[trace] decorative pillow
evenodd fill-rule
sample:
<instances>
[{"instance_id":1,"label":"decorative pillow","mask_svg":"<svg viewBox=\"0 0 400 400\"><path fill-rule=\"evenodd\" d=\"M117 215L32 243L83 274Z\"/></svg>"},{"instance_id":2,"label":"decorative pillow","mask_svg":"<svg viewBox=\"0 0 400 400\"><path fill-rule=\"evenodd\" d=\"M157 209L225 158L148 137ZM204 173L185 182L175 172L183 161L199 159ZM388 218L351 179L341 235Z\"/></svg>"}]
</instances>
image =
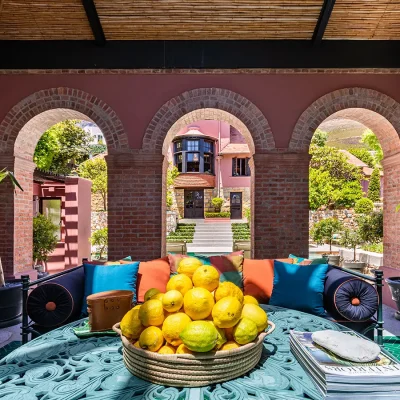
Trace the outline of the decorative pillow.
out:
<instances>
[{"instance_id":1,"label":"decorative pillow","mask_svg":"<svg viewBox=\"0 0 400 400\"><path fill-rule=\"evenodd\" d=\"M138 302L144 302L144 296L147 290L154 288L158 288L161 292L165 292L168 281L170 277L170 265L168 261L168 257L162 258L146 262L140 262L138 274L137 285L137 298Z\"/></svg>"},{"instance_id":2,"label":"decorative pillow","mask_svg":"<svg viewBox=\"0 0 400 400\"><path fill-rule=\"evenodd\" d=\"M105 261L97 260L85 261L86 264L97 265L116 265L128 263L132 262L132 260L131 255L120 260L114 261Z\"/></svg>"},{"instance_id":3,"label":"decorative pillow","mask_svg":"<svg viewBox=\"0 0 400 400\"><path fill-rule=\"evenodd\" d=\"M115 265L93 265L84 263L85 281L84 296L82 310L83 313L87 314L87 304L86 299L89 295L105 291L114 290L131 290L134 294L134 302L136 302L136 283L139 266L139 262L132 262L131 264Z\"/></svg>"},{"instance_id":4,"label":"decorative pillow","mask_svg":"<svg viewBox=\"0 0 400 400\"><path fill-rule=\"evenodd\" d=\"M270 305L280 306L310 313L323 317L326 315L324 308L323 301L324 285L328 268L328 264L310 265L306 268L296 264L290 264L274 260L274 275L273 288Z\"/></svg>"},{"instance_id":5,"label":"decorative pillow","mask_svg":"<svg viewBox=\"0 0 400 400\"><path fill-rule=\"evenodd\" d=\"M298 257L292 254L290 254L289 257L292 261L288 263L294 264L305 265L310 265L312 262L313 261L305 258L299 257ZM324 263L323 261L322 263Z\"/></svg>"},{"instance_id":6,"label":"decorative pillow","mask_svg":"<svg viewBox=\"0 0 400 400\"><path fill-rule=\"evenodd\" d=\"M317 258L319 259L315 259L311 260L311 265L320 264L326 264L327 262L328 261L324 258Z\"/></svg>"},{"instance_id":7,"label":"decorative pillow","mask_svg":"<svg viewBox=\"0 0 400 400\"><path fill-rule=\"evenodd\" d=\"M244 294L253 296L262 304L268 304L272 293L274 273L274 259L268 259L256 260L252 259L244 259L243 266L243 272ZM292 259L282 259L278 261L290 263Z\"/></svg>"}]
</instances>

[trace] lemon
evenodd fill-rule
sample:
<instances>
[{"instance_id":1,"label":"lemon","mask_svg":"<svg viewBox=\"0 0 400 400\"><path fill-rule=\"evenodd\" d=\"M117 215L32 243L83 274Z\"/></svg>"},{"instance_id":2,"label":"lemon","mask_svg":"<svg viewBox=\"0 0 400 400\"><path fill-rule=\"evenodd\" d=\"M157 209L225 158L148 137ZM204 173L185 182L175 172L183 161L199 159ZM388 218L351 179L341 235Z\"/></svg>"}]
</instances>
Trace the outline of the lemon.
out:
<instances>
[{"instance_id":1,"label":"lemon","mask_svg":"<svg viewBox=\"0 0 400 400\"><path fill-rule=\"evenodd\" d=\"M164 345L158 350L159 355L160 354L175 354L175 350L176 351L174 347L168 344Z\"/></svg>"},{"instance_id":2,"label":"lemon","mask_svg":"<svg viewBox=\"0 0 400 400\"><path fill-rule=\"evenodd\" d=\"M140 345L139 340L137 341L133 344L134 347L141 348Z\"/></svg>"},{"instance_id":3,"label":"lemon","mask_svg":"<svg viewBox=\"0 0 400 400\"><path fill-rule=\"evenodd\" d=\"M243 307L241 316L249 319L253 321L256 325L259 333L265 330L268 324L268 318L267 314L262 308L257 305L253 304L245 304Z\"/></svg>"},{"instance_id":4,"label":"lemon","mask_svg":"<svg viewBox=\"0 0 400 400\"><path fill-rule=\"evenodd\" d=\"M193 354L193 352L188 349L184 344L182 344L178 346L176 350L176 354Z\"/></svg>"},{"instance_id":5,"label":"lemon","mask_svg":"<svg viewBox=\"0 0 400 400\"><path fill-rule=\"evenodd\" d=\"M137 310L140 309L141 305L137 305L134 307L132 308L136 310L137 308Z\"/></svg>"},{"instance_id":6,"label":"lemon","mask_svg":"<svg viewBox=\"0 0 400 400\"><path fill-rule=\"evenodd\" d=\"M153 299L160 300L162 302L164 295L164 293L158 293L151 297L152 301Z\"/></svg>"},{"instance_id":7,"label":"lemon","mask_svg":"<svg viewBox=\"0 0 400 400\"><path fill-rule=\"evenodd\" d=\"M204 288L211 292L215 290L219 285L219 274L218 270L214 267L210 265L204 265L197 268L194 273L192 279L194 287Z\"/></svg>"},{"instance_id":8,"label":"lemon","mask_svg":"<svg viewBox=\"0 0 400 400\"><path fill-rule=\"evenodd\" d=\"M197 268L203 265L203 264L199 259L192 257L185 257L187 258L182 258L178 265L177 272L180 274L184 274L188 276L191 280L194 273Z\"/></svg>"},{"instance_id":9,"label":"lemon","mask_svg":"<svg viewBox=\"0 0 400 400\"><path fill-rule=\"evenodd\" d=\"M171 290L164 294L164 295L162 300L163 308L168 312L172 313L180 310L183 304L183 296L180 291L175 290Z\"/></svg>"},{"instance_id":10,"label":"lemon","mask_svg":"<svg viewBox=\"0 0 400 400\"><path fill-rule=\"evenodd\" d=\"M139 310L139 318L143 326L158 326L162 324L164 320L164 312L161 300L150 299L141 306Z\"/></svg>"},{"instance_id":11,"label":"lemon","mask_svg":"<svg viewBox=\"0 0 400 400\"><path fill-rule=\"evenodd\" d=\"M179 335L184 329L191 321L190 317L183 313L178 313L170 315L166 318L164 322L162 327L162 331L163 335L167 342L175 346L182 344L182 340L181 340Z\"/></svg>"},{"instance_id":12,"label":"lemon","mask_svg":"<svg viewBox=\"0 0 400 400\"><path fill-rule=\"evenodd\" d=\"M239 344L243 345L251 342L257 337L258 333L257 325L251 320L247 318L242 318L239 322L234 328L233 332L234 340Z\"/></svg>"},{"instance_id":13,"label":"lemon","mask_svg":"<svg viewBox=\"0 0 400 400\"><path fill-rule=\"evenodd\" d=\"M238 299L235 297L229 296L223 298L216 303L212 311L213 321L216 326L222 328L230 328L236 325L239 320L241 316L242 306Z\"/></svg>"},{"instance_id":14,"label":"lemon","mask_svg":"<svg viewBox=\"0 0 400 400\"><path fill-rule=\"evenodd\" d=\"M193 288L186 293L184 297L184 309L186 314L193 320L201 320L207 318L211 313L215 303L213 298L210 292L203 288Z\"/></svg>"},{"instance_id":15,"label":"lemon","mask_svg":"<svg viewBox=\"0 0 400 400\"><path fill-rule=\"evenodd\" d=\"M216 350L220 349L227 340L224 329L215 326L214 322L210 321L208 322L213 325L217 331L218 336L217 341L215 348Z\"/></svg>"},{"instance_id":16,"label":"lemon","mask_svg":"<svg viewBox=\"0 0 400 400\"><path fill-rule=\"evenodd\" d=\"M152 297L157 294L160 293L160 290L156 288L152 288L148 290L147 290L144 296L144 302L145 302L151 299L151 297Z\"/></svg>"},{"instance_id":17,"label":"lemon","mask_svg":"<svg viewBox=\"0 0 400 400\"><path fill-rule=\"evenodd\" d=\"M259 304L256 298L250 295L245 295L244 297L243 304L254 304L258 306Z\"/></svg>"},{"instance_id":18,"label":"lemon","mask_svg":"<svg viewBox=\"0 0 400 400\"><path fill-rule=\"evenodd\" d=\"M145 328L142 324L139 318L139 309L133 308L126 313L122 319L120 324L120 328L123 335L129 340L138 339L140 335Z\"/></svg>"},{"instance_id":19,"label":"lemon","mask_svg":"<svg viewBox=\"0 0 400 400\"><path fill-rule=\"evenodd\" d=\"M225 334L228 341L232 341L233 339L233 327L229 327L231 328L224 328Z\"/></svg>"},{"instance_id":20,"label":"lemon","mask_svg":"<svg viewBox=\"0 0 400 400\"><path fill-rule=\"evenodd\" d=\"M236 341L230 340L223 344L221 348L220 347L220 351L230 350L233 349L238 348L241 346L235 342Z\"/></svg>"},{"instance_id":21,"label":"lemon","mask_svg":"<svg viewBox=\"0 0 400 400\"><path fill-rule=\"evenodd\" d=\"M140 336L139 340L139 344L142 349L147 350L152 352L156 352L160 349L163 344L164 340L161 329L155 326L150 326L143 331Z\"/></svg>"},{"instance_id":22,"label":"lemon","mask_svg":"<svg viewBox=\"0 0 400 400\"><path fill-rule=\"evenodd\" d=\"M166 288L167 291L173 290L177 290L178 291L184 296L188 290L192 289L193 285L191 280L187 275L183 274L177 274L172 277L168 282Z\"/></svg>"},{"instance_id":23,"label":"lemon","mask_svg":"<svg viewBox=\"0 0 400 400\"><path fill-rule=\"evenodd\" d=\"M190 350L196 352L207 352L211 350L216 346L218 338L218 334L216 328L208 321L194 321L189 323L181 333L180 337L186 347Z\"/></svg>"},{"instance_id":24,"label":"lemon","mask_svg":"<svg viewBox=\"0 0 400 400\"><path fill-rule=\"evenodd\" d=\"M221 299L229 296L236 297L240 303L243 303L243 298L244 298L242 290L237 286L229 281L225 281L225 282L220 283L218 288L216 289L215 294L215 301L217 302Z\"/></svg>"}]
</instances>

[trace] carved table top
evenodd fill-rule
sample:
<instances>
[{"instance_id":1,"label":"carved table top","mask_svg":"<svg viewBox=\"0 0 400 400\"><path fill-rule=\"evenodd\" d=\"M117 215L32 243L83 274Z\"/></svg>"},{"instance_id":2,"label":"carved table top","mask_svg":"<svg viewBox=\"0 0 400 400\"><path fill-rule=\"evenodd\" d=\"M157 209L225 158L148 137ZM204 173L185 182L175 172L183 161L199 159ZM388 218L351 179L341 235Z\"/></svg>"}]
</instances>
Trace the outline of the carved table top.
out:
<instances>
[{"instance_id":1,"label":"carved table top","mask_svg":"<svg viewBox=\"0 0 400 400\"><path fill-rule=\"evenodd\" d=\"M290 351L289 336L290 329L309 331L328 329L341 330L340 326L322 318L296 311L272 306L263 306L268 313L269 317L276 325L275 331L265 339L263 355L257 367L243 377L224 383L201 388L176 388L159 386L135 377L128 372L122 361L122 345L119 337L96 337L85 339L76 338L71 327L81 324L82 320L70 324L41 336L18 348L0 361L0 398L10 400L48 400L52 399L75 400L79 399L130 400L148 399L153 400L241 400L322 399L321 395L292 355Z\"/></svg>"}]
</instances>

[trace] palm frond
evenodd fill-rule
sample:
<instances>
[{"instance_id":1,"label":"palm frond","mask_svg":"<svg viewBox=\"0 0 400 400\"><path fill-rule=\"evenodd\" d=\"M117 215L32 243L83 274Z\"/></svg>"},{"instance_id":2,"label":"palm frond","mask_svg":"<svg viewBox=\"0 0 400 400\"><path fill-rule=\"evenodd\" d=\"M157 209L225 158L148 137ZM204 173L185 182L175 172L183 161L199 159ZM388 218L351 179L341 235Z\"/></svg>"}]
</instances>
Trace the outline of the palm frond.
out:
<instances>
[{"instance_id":1,"label":"palm frond","mask_svg":"<svg viewBox=\"0 0 400 400\"><path fill-rule=\"evenodd\" d=\"M22 192L23 190L23 189L15 177L13 173L14 172L8 171L5 167L4 169L0 171L0 182L1 182L6 178L8 177L12 183L15 189L17 186Z\"/></svg>"}]
</instances>

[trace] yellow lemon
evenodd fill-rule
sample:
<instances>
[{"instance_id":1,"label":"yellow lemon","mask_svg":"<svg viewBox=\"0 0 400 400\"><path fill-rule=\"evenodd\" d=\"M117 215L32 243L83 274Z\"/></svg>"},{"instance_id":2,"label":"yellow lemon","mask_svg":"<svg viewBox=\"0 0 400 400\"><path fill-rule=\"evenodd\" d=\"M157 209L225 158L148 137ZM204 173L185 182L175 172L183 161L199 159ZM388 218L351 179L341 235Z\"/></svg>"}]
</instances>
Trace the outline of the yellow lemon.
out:
<instances>
[{"instance_id":1,"label":"yellow lemon","mask_svg":"<svg viewBox=\"0 0 400 400\"><path fill-rule=\"evenodd\" d=\"M226 341L228 342L224 343L220 349L220 351L230 350L233 349L238 348L241 346L234 341L232 340L230 341Z\"/></svg>"},{"instance_id":2,"label":"yellow lemon","mask_svg":"<svg viewBox=\"0 0 400 400\"><path fill-rule=\"evenodd\" d=\"M182 344L178 346L176 350L176 354L193 354L193 352L188 349L184 344Z\"/></svg>"},{"instance_id":3,"label":"yellow lemon","mask_svg":"<svg viewBox=\"0 0 400 400\"><path fill-rule=\"evenodd\" d=\"M197 268L203 265L203 263L198 259L194 257L185 257L187 258L182 258L178 265L177 272L180 274L184 274L188 276L191 280L194 273Z\"/></svg>"},{"instance_id":4,"label":"yellow lemon","mask_svg":"<svg viewBox=\"0 0 400 400\"><path fill-rule=\"evenodd\" d=\"M250 295L245 295L244 297L243 304L253 304L258 306L259 304L259 303L256 298Z\"/></svg>"},{"instance_id":5,"label":"yellow lemon","mask_svg":"<svg viewBox=\"0 0 400 400\"><path fill-rule=\"evenodd\" d=\"M218 336L217 341L215 348L216 350L220 349L225 342L227 342L227 340L224 329L215 326L214 322L210 321L209 321L215 328L217 331Z\"/></svg>"},{"instance_id":6,"label":"yellow lemon","mask_svg":"<svg viewBox=\"0 0 400 400\"><path fill-rule=\"evenodd\" d=\"M215 326L208 321L193 321L188 324L185 329L181 332L180 337L186 347L190 350L196 352L207 352L211 350L216 346L218 338L218 334Z\"/></svg>"},{"instance_id":7,"label":"yellow lemon","mask_svg":"<svg viewBox=\"0 0 400 400\"><path fill-rule=\"evenodd\" d=\"M180 291L175 290L171 290L164 294L162 301L163 306L165 311L172 313L180 310L183 304L183 296Z\"/></svg>"},{"instance_id":8,"label":"yellow lemon","mask_svg":"<svg viewBox=\"0 0 400 400\"><path fill-rule=\"evenodd\" d=\"M217 302L221 299L225 297L231 296L232 297L236 297L240 303L243 303L243 298L244 298L242 290L237 286L231 282L227 281L220 283L218 287L215 292L215 301Z\"/></svg>"},{"instance_id":9,"label":"yellow lemon","mask_svg":"<svg viewBox=\"0 0 400 400\"><path fill-rule=\"evenodd\" d=\"M210 292L203 288L193 288L186 293L184 297L184 309L186 314L193 320L201 320L207 318L211 313L215 303L213 298Z\"/></svg>"},{"instance_id":10,"label":"yellow lemon","mask_svg":"<svg viewBox=\"0 0 400 400\"><path fill-rule=\"evenodd\" d=\"M168 344L167 344L163 346L158 350L159 355L160 354L175 354L176 351L174 347Z\"/></svg>"},{"instance_id":11,"label":"yellow lemon","mask_svg":"<svg viewBox=\"0 0 400 400\"><path fill-rule=\"evenodd\" d=\"M150 326L143 331L140 336L139 340L139 344L142 349L147 350L152 352L156 352L160 349L164 342L164 339L160 328L154 326Z\"/></svg>"},{"instance_id":12,"label":"yellow lemon","mask_svg":"<svg viewBox=\"0 0 400 400\"><path fill-rule=\"evenodd\" d=\"M129 340L138 339L140 335L145 328L142 324L139 318L139 309L133 308L125 314L121 321L120 326L121 331L124 336Z\"/></svg>"},{"instance_id":13,"label":"yellow lemon","mask_svg":"<svg viewBox=\"0 0 400 400\"><path fill-rule=\"evenodd\" d=\"M134 347L141 348L140 345L139 340L137 341L133 344Z\"/></svg>"},{"instance_id":14,"label":"yellow lemon","mask_svg":"<svg viewBox=\"0 0 400 400\"><path fill-rule=\"evenodd\" d=\"M160 301L162 302L164 295L164 293L158 293L151 297L151 299L161 300Z\"/></svg>"},{"instance_id":15,"label":"yellow lemon","mask_svg":"<svg viewBox=\"0 0 400 400\"><path fill-rule=\"evenodd\" d=\"M249 319L253 321L256 325L259 333L265 330L268 324L268 318L267 314L262 308L257 305L253 304L245 304L243 307L241 316Z\"/></svg>"},{"instance_id":16,"label":"yellow lemon","mask_svg":"<svg viewBox=\"0 0 400 400\"><path fill-rule=\"evenodd\" d=\"M152 288L148 290L147 290L144 296L144 302L145 302L151 299L151 297L152 297L157 294L160 293L160 290L156 288Z\"/></svg>"},{"instance_id":17,"label":"yellow lemon","mask_svg":"<svg viewBox=\"0 0 400 400\"><path fill-rule=\"evenodd\" d=\"M134 310L138 309L137 310L140 309L141 305L137 305L132 309L136 309Z\"/></svg>"},{"instance_id":18,"label":"yellow lemon","mask_svg":"<svg viewBox=\"0 0 400 400\"><path fill-rule=\"evenodd\" d=\"M233 327L229 327L231 328L224 328L225 334L228 341L232 341L233 339Z\"/></svg>"},{"instance_id":19,"label":"yellow lemon","mask_svg":"<svg viewBox=\"0 0 400 400\"><path fill-rule=\"evenodd\" d=\"M179 335L184 329L191 321L190 317L183 313L178 313L170 315L166 318L164 322L162 327L162 331L163 335L167 342L174 346L178 346L178 345L182 344L182 340L181 340Z\"/></svg>"},{"instance_id":20,"label":"yellow lemon","mask_svg":"<svg viewBox=\"0 0 400 400\"><path fill-rule=\"evenodd\" d=\"M221 299L216 303L212 311L213 321L216 326L220 328L228 328L232 327L237 324L241 316L242 306L238 299L236 297L228 296Z\"/></svg>"},{"instance_id":21,"label":"yellow lemon","mask_svg":"<svg viewBox=\"0 0 400 400\"><path fill-rule=\"evenodd\" d=\"M144 326L159 326L163 323L164 319L164 311L161 300L150 299L141 306L139 310L139 318L141 322Z\"/></svg>"},{"instance_id":22,"label":"yellow lemon","mask_svg":"<svg viewBox=\"0 0 400 400\"><path fill-rule=\"evenodd\" d=\"M239 344L243 345L251 342L257 337L258 333L257 325L251 320L247 318L241 318L238 324L234 328L233 332L234 340Z\"/></svg>"},{"instance_id":23,"label":"yellow lemon","mask_svg":"<svg viewBox=\"0 0 400 400\"><path fill-rule=\"evenodd\" d=\"M177 290L178 291L184 296L187 292L188 290L192 289L193 285L191 280L187 275L183 274L177 274L172 277L168 282L166 288L167 291L173 290Z\"/></svg>"},{"instance_id":24,"label":"yellow lemon","mask_svg":"<svg viewBox=\"0 0 400 400\"><path fill-rule=\"evenodd\" d=\"M192 279L194 287L204 288L211 292L215 290L219 285L219 274L218 270L214 267L210 265L203 265L195 270Z\"/></svg>"}]
</instances>

